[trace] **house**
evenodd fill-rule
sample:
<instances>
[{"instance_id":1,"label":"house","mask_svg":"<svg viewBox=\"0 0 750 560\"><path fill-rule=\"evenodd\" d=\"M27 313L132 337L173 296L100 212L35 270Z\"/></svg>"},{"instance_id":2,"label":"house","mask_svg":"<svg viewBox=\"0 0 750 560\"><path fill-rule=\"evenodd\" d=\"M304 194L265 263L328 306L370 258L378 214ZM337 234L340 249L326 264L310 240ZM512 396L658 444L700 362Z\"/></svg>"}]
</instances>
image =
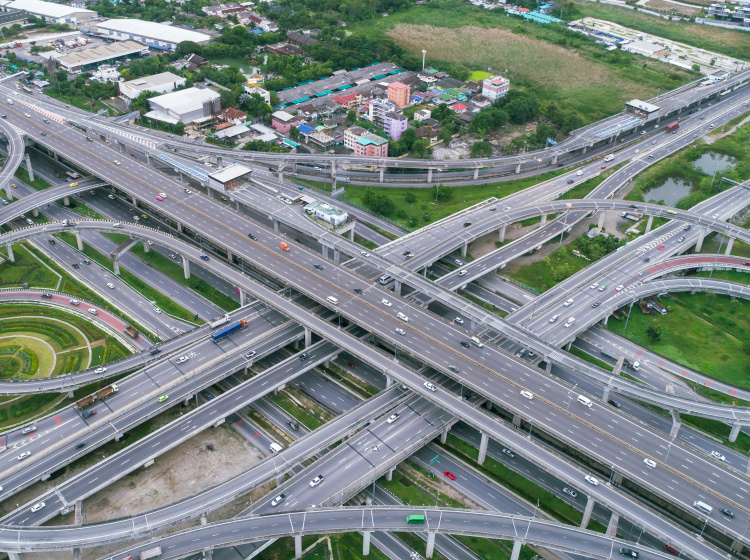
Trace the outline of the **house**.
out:
<instances>
[{"instance_id":1,"label":"house","mask_svg":"<svg viewBox=\"0 0 750 560\"><path fill-rule=\"evenodd\" d=\"M297 130L304 136L305 142L309 142L309 136L317 131L316 130L316 129L308 125L298 125Z\"/></svg>"},{"instance_id":2,"label":"house","mask_svg":"<svg viewBox=\"0 0 750 560\"><path fill-rule=\"evenodd\" d=\"M415 112L413 118L418 121L422 122L431 117L431 111L428 109L422 109Z\"/></svg>"},{"instance_id":3,"label":"house","mask_svg":"<svg viewBox=\"0 0 750 560\"><path fill-rule=\"evenodd\" d=\"M238 109L231 107L229 107L221 111L219 115L219 119L231 124L239 125L245 123L247 120L248 114Z\"/></svg>"},{"instance_id":4,"label":"house","mask_svg":"<svg viewBox=\"0 0 750 560\"><path fill-rule=\"evenodd\" d=\"M316 120L318 117L318 113L314 106L310 103L308 103L297 107L297 117L302 118L306 120Z\"/></svg>"},{"instance_id":5,"label":"house","mask_svg":"<svg viewBox=\"0 0 750 560\"><path fill-rule=\"evenodd\" d=\"M247 81L244 89L250 88L257 87L264 87L265 78L262 73L254 73L247 77Z\"/></svg>"},{"instance_id":6,"label":"house","mask_svg":"<svg viewBox=\"0 0 750 560\"><path fill-rule=\"evenodd\" d=\"M427 126L423 126L416 129L416 134L418 139L428 139L431 146L439 141L439 131L438 131Z\"/></svg>"},{"instance_id":7,"label":"house","mask_svg":"<svg viewBox=\"0 0 750 560\"><path fill-rule=\"evenodd\" d=\"M255 87L249 88L245 84L244 89L246 94L251 96L254 94L258 94L264 101L268 105L270 105L270 92L260 87Z\"/></svg>"},{"instance_id":8,"label":"house","mask_svg":"<svg viewBox=\"0 0 750 560\"><path fill-rule=\"evenodd\" d=\"M278 43L271 45L266 45L265 50L270 53L274 54L278 56L300 56L304 54L301 48L287 43Z\"/></svg>"},{"instance_id":9,"label":"house","mask_svg":"<svg viewBox=\"0 0 750 560\"><path fill-rule=\"evenodd\" d=\"M165 72L150 76L139 78L125 82L119 82L119 89L120 95L125 101L128 106L132 100L136 98L143 92L148 91L162 94L171 92L177 87L185 85L186 79L170 72Z\"/></svg>"},{"instance_id":10,"label":"house","mask_svg":"<svg viewBox=\"0 0 750 560\"><path fill-rule=\"evenodd\" d=\"M285 134L288 134L292 126L297 126L298 122L296 117L282 110L272 113L272 127L277 130Z\"/></svg>"},{"instance_id":11,"label":"house","mask_svg":"<svg viewBox=\"0 0 750 560\"><path fill-rule=\"evenodd\" d=\"M456 103L451 106L451 107L455 112L459 113L463 113L467 111L468 107L462 103Z\"/></svg>"},{"instance_id":12,"label":"house","mask_svg":"<svg viewBox=\"0 0 750 560\"><path fill-rule=\"evenodd\" d=\"M359 105L362 101L362 95L358 93L353 93L346 95L333 97L333 101L338 104L341 109L351 109Z\"/></svg>"},{"instance_id":13,"label":"house","mask_svg":"<svg viewBox=\"0 0 750 560\"><path fill-rule=\"evenodd\" d=\"M388 100L395 104L398 109L402 109L409 105L411 88L407 85L397 81L387 85L387 94Z\"/></svg>"},{"instance_id":14,"label":"house","mask_svg":"<svg viewBox=\"0 0 750 560\"><path fill-rule=\"evenodd\" d=\"M367 130L359 126L353 126L345 130L344 135L344 147L354 151L356 141L367 133Z\"/></svg>"},{"instance_id":15,"label":"house","mask_svg":"<svg viewBox=\"0 0 750 560\"><path fill-rule=\"evenodd\" d=\"M200 9L208 16L214 16L226 19L229 14L236 13L243 11L245 8L235 2L229 3L205 6Z\"/></svg>"},{"instance_id":16,"label":"house","mask_svg":"<svg viewBox=\"0 0 750 560\"><path fill-rule=\"evenodd\" d=\"M403 115L393 112L388 112L383 117L383 129L389 137L395 141L399 140L401 136L408 126L408 118Z\"/></svg>"},{"instance_id":17,"label":"house","mask_svg":"<svg viewBox=\"0 0 750 560\"><path fill-rule=\"evenodd\" d=\"M354 156L379 157L388 157L388 140L372 133L367 133L355 141L354 146Z\"/></svg>"},{"instance_id":18,"label":"house","mask_svg":"<svg viewBox=\"0 0 750 560\"><path fill-rule=\"evenodd\" d=\"M321 42L309 36L301 33L295 32L287 32L287 38L290 43L299 47L304 47L302 46L310 47L315 45Z\"/></svg>"}]
</instances>

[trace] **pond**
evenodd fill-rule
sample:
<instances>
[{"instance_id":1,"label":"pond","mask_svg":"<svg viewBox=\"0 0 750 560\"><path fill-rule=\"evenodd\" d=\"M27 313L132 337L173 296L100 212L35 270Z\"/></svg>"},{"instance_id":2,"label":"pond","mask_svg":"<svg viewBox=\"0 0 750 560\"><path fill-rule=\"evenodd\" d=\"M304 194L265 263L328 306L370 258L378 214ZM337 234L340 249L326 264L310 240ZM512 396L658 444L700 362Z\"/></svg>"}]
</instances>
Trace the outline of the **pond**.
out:
<instances>
[{"instance_id":1,"label":"pond","mask_svg":"<svg viewBox=\"0 0 750 560\"><path fill-rule=\"evenodd\" d=\"M246 62L239 58L227 57L219 57L211 59L211 63L218 65L235 66L239 69L242 74L247 75L251 75L253 72L258 70L258 68L253 66L251 63Z\"/></svg>"},{"instance_id":2,"label":"pond","mask_svg":"<svg viewBox=\"0 0 750 560\"><path fill-rule=\"evenodd\" d=\"M703 154L701 157L694 161L694 166L705 174L712 175L716 172L722 172L727 168L736 164L737 160L731 156L716 152L710 151Z\"/></svg>"},{"instance_id":3,"label":"pond","mask_svg":"<svg viewBox=\"0 0 750 560\"><path fill-rule=\"evenodd\" d=\"M660 186L652 189L644 194L644 198L647 202L653 200L658 201L663 200L667 206L675 206L680 199L690 194L692 187L690 183L678 178L678 179L669 178Z\"/></svg>"}]
</instances>

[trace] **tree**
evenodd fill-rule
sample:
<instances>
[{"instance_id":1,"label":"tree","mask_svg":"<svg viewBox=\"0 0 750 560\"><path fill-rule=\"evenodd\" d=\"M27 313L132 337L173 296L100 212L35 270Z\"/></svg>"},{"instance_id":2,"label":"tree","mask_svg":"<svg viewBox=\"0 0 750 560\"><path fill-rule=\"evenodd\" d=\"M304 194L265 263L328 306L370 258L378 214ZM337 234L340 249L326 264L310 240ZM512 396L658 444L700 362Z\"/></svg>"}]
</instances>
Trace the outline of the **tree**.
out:
<instances>
[{"instance_id":1,"label":"tree","mask_svg":"<svg viewBox=\"0 0 750 560\"><path fill-rule=\"evenodd\" d=\"M423 139L419 139L413 142L411 149L412 155L417 158L424 158L432 154L432 149L430 148L430 144L429 139L425 138Z\"/></svg>"},{"instance_id":2,"label":"tree","mask_svg":"<svg viewBox=\"0 0 750 560\"><path fill-rule=\"evenodd\" d=\"M438 202L447 202L451 200L453 196L453 190L450 186L435 185L432 190L432 198Z\"/></svg>"},{"instance_id":3,"label":"tree","mask_svg":"<svg viewBox=\"0 0 750 560\"><path fill-rule=\"evenodd\" d=\"M653 344L661 340L662 332L662 327L657 325L658 326L649 326L646 330L646 334Z\"/></svg>"},{"instance_id":4,"label":"tree","mask_svg":"<svg viewBox=\"0 0 750 560\"><path fill-rule=\"evenodd\" d=\"M348 122L353 123L355 123L357 119L357 115L356 110L352 109L350 110L349 110L347 114L347 118Z\"/></svg>"},{"instance_id":5,"label":"tree","mask_svg":"<svg viewBox=\"0 0 750 560\"><path fill-rule=\"evenodd\" d=\"M404 198L405 202L409 204L413 204L417 199L416 195L412 192L411 191L407 191L404 196Z\"/></svg>"},{"instance_id":6,"label":"tree","mask_svg":"<svg viewBox=\"0 0 750 560\"><path fill-rule=\"evenodd\" d=\"M486 141L480 141L473 144L470 149L470 156L473 158L487 158L491 157L492 153L492 146Z\"/></svg>"},{"instance_id":7,"label":"tree","mask_svg":"<svg viewBox=\"0 0 750 560\"><path fill-rule=\"evenodd\" d=\"M363 197L363 201L366 206L375 212L386 216L392 213L395 208L395 205L392 200L388 195L378 193L372 188L367 188Z\"/></svg>"}]
</instances>

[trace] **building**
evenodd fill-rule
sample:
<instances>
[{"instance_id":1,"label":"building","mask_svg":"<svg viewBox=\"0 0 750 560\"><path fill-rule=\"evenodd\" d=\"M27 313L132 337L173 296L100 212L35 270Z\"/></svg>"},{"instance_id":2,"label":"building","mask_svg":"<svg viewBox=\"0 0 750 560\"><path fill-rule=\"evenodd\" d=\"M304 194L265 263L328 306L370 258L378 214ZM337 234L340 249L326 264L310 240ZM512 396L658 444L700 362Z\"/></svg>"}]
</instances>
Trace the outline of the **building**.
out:
<instances>
[{"instance_id":1,"label":"building","mask_svg":"<svg viewBox=\"0 0 750 560\"><path fill-rule=\"evenodd\" d=\"M352 93L347 95L333 97L333 101L339 105L343 109L351 109L357 106L362 102L362 98L361 94L357 93Z\"/></svg>"},{"instance_id":2,"label":"building","mask_svg":"<svg viewBox=\"0 0 750 560\"><path fill-rule=\"evenodd\" d=\"M418 139L427 139L431 146L435 144L439 141L439 131L427 126L423 126L416 129L416 134Z\"/></svg>"},{"instance_id":3,"label":"building","mask_svg":"<svg viewBox=\"0 0 750 560\"><path fill-rule=\"evenodd\" d=\"M388 157L388 140L372 133L367 133L356 140L354 144L354 156L380 157Z\"/></svg>"},{"instance_id":4,"label":"building","mask_svg":"<svg viewBox=\"0 0 750 560\"><path fill-rule=\"evenodd\" d=\"M369 121L383 128L383 121L385 113L395 112L396 107L394 103L390 101L382 99L374 99L369 101L368 112Z\"/></svg>"},{"instance_id":5,"label":"building","mask_svg":"<svg viewBox=\"0 0 750 560\"><path fill-rule=\"evenodd\" d=\"M102 83L113 82L118 82L121 78L119 70L115 67L107 65L101 65L96 71L92 73L92 80Z\"/></svg>"},{"instance_id":6,"label":"building","mask_svg":"<svg viewBox=\"0 0 750 560\"><path fill-rule=\"evenodd\" d=\"M223 4L213 5L203 7L201 10L209 16L214 16L226 19L229 14L241 12L245 10L244 7L236 3L227 3Z\"/></svg>"},{"instance_id":7,"label":"building","mask_svg":"<svg viewBox=\"0 0 750 560\"><path fill-rule=\"evenodd\" d=\"M455 111L457 113L463 113L467 111L468 107L468 106L461 103L456 103L451 106L451 109Z\"/></svg>"},{"instance_id":8,"label":"building","mask_svg":"<svg viewBox=\"0 0 750 560\"><path fill-rule=\"evenodd\" d=\"M251 169L241 164L233 164L215 172L208 174L208 188L224 194L236 187L251 175Z\"/></svg>"},{"instance_id":9,"label":"building","mask_svg":"<svg viewBox=\"0 0 750 560\"><path fill-rule=\"evenodd\" d=\"M110 63L138 56L144 56L148 54L148 47L136 41L126 41L121 43L107 44L94 48L71 53L57 58L56 61L57 66L70 73L81 73L88 70L92 70L105 63Z\"/></svg>"},{"instance_id":10,"label":"building","mask_svg":"<svg viewBox=\"0 0 750 560\"><path fill-rule=\"evenodd\" d=\"M388 84L387 95L388 100L395 104L398 109L402 109L409 105L411 89L409 86L397 81Z\"/></svg>"},{"instance_id":11,"label":"building","mask_svg":"<svg viewBox=\"0 0 750 560\"><path fill-rule=\"evenodd\" d=\"M292 126L296 126L298 123L296 117L285 111L281 110L272 113L272 128L273 128L285 134L288 134Z\"/></svg>"},{"instance_id":12,"label":"building","mask_svg":"<svg viewBox=\"0 0 750 560\"><path fill-rule=\"evenodd\" d=\"M261 73L254 73L247 77L247 81L245 86L246 92L248 88L260 87L264 87L265 76Z\"/></svg>"},{"instance_id":13,"label":"building","mask_svg":"<svg viewBox=\"0 0 750 560\"><path fill-rule=\"evenodd\" d=\"M278 56L301 56L304 54L301 48L287 43L278 43L271 45L265 45L265 51Z\"/></svg>"},{"instance_id":14,"label":"building","mask_svg":"<svg viewBox=\"0 0 750 560\"><path fill-rule=\"evenodd\" d=\"M408 118L400 114L393 112L387 112L383 118L383 129L389 137L395 141L398 141L403 133L408 128Z\"/></svg>"},{"instance_id":15,"label":"building","mask_svg":"<svg viewBox=\"0 0 750 560\"><path fill-rule=\"evenodd\" d=\"M670 51L667 47L643 41L633 41L626 44L621 44L621 49L625 51L653 58L668 56Z\"/></svg>"},{"instance_id":16,"label":"building","mask_svg":"<svg viewBox=\"0 0 750 560\"><path fill-rule=\"evenodd\" d=\"M420 122L422 122L431 117L431 111L428 109L423 109L416 111L414 114L414 120L416 120Z\"/></svg>"},{"instance_id":17,"label":"building","mask_svg":"<svg viewBox=\"0 0 750 560\"><path fill-rule=\"evenodd\" d=\"M220 111L220 94L210 89L202 89L193 87L149 99L150 110L145 117L173 124L181 122L186 124L198 119L215 117Z\"/></svg>"},{"instance_id":18,"label":"building","mask_svg":"<svg viewBox=\"0 0 750 560\"><path fill-rule=\"evenodd\" d=\"M301 47L307 46L310 47L315 45L321 42L314 38L304 34L296 32L287 32L287 38L291 44Z\"/></svg>"},{"instance_id":19,"label":"building","mask_svg":"<svg viewBox=\"0 0 750 560\"><path fill-rule=\"evenodd\" d=\"M97 17L97 12L83 8L58 3L39 0L14 0L3 4L4 10L17 10L26 12L37 17L44 17L48 23L75 23L90 20Z\"/></svg>"},{"instance_id":20,"label":"building","mask_svg":"<svg viewBox=\"0 0 750 560\"><path fill-rule=\"evenodd\" d=\"M656 114L660 110L659 106L637 99L626 102L626 110L630 111L634 116L647 119L651 116Z\"/></svg>"},{"instance_id":21,"label":"building","mask_svg":"<svg viewBox=\"0 0 750 560\"><path fill-rule=\"evenodd\" d=\"M165 72L150 76L119 83L119 89L120 95L125 101L127 105L142 93L148 91L162 94L171 92L177 87L185 85L186 79L170 72Z\"/></svg>"},{"instance_id":22,"label":"building","mask_svg":"<svg viewBox=\"0 0 750 560\"><path fill-rule=\"evenodd\" d=\"M313 215L327 222L337 226L347 221L348 217L348 213L324 202L315 200L307 205L305 208L305 212Z\"/></svg>"},{"instance_id":23,"label":"building","mask_svg":"<svg viewBox=\"0 0 750 560\"><path fill-rule=\"evenodd\" d=\"M493 76L482 80L482 90L481 95L493 101L493 102L506 95L509 89L509 80L501 76Z\"/></svg>"},{"instance_id":24,"label":"building","mask_svg":"<svg viewBox=\"0 0 750 560\"><path fill-rule=\"evenodd\" d=\"M723 19L732 18L733 14L732 10L727 6L723 4L712 4L709 8L708 13L708 17L712 16L717 19Z\"/></svg>"},{"instance_id":25,"label":"building","mask_svg":"<svg viewBox=\"0 0 750 560\"><path fill-rule=\"evenodd\" d=\"M236 109L232 107L229 107L221 111L219 115L219 119L224 121L227 123L231 123L236 125L240 125L246 122L248 115L243 111Z\"/></svg>"},{"instance_id":26,"label":"building","mask_svg":"<svg viewBox=\"0 0 750 560\"><path fill-rule=\"evenodd\" d=\"M178 44L188 41L203 45L208 43L211 39L209 35L169 25L135 19L113 19L97 24L97 31L104 36L119 41L136 40L158 50L175 50Z\"/></svg>"},{"instance_id":27,"label":"building","mask_svg":"<svg viewBox=\"0 0 750 560\"><path fill-rule=\"evenodd\" d=\"M367 134L367 130L361 127L357 126L353 126L344 131L344 147L354 151L356 141L363 136Z\"/></svg>"}]
</instances>

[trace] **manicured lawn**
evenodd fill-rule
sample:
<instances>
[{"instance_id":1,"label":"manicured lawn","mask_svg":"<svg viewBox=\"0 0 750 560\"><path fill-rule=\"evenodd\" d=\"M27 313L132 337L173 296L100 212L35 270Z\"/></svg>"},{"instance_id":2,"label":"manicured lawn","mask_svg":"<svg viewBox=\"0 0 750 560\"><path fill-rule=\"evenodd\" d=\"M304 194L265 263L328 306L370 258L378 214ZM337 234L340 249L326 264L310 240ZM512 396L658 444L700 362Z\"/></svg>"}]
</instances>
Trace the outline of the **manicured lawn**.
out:
<instances>
[{"instance_id":1,"label":"manicured lawn","mask_svg":"<svg viewBox=\"0 0 750 560\"><path fill-rule=\"evenodd\" d=\"M30 252L26 243L16 244L12 246L15 262L11 263L7 258L7 251L3 248L5 261L0 265L0 287L6 288L15 287L23 287L26 282L29 287L56 289L60 278L51 271Z\"/></svg>"},{"instance_id":2,"label":"manicured lawn","mask_svg":"<svg viewBox=\"0 0 750 560\"><path fill-rule=\"evenodd\" d=\"M750 346L747 335L750 330L750 302L738 299L732 302L729 297L704 293L677 293L675 301L669 302L672 311L666 315L644 315L634 306L627 330L623 330L625 321L609 321L607 328L674 361L714 378L750 390ZM663 331L659 342L652 342L646 334L646 329L652 325L661 327Z\"/></svg>"},{"instance_id":3,"label":"manicured lawn","mask_svg":"<svg viewBox=\"0 0 750 560\"><path fill-rule=\"evenodd\" d=\"M52 185L46 181L36 176L33 182L29 180L29 176L27 170L20 166L15 172L15 176L23 182L31 186L36 190L43 190L51 187Z\"/></svg>"},{"instance_id":4,"label":"manicured lawn","mask_svg":"<svg viewBox=\"0 0 750 560\"><path fill-rule=\"evenodd\" d=\"M284 394L270 395L271 400L308 428L312 430L316 429L322 426L322 422L306 411L301 408Z\"/></svg>"}]
</instances>

